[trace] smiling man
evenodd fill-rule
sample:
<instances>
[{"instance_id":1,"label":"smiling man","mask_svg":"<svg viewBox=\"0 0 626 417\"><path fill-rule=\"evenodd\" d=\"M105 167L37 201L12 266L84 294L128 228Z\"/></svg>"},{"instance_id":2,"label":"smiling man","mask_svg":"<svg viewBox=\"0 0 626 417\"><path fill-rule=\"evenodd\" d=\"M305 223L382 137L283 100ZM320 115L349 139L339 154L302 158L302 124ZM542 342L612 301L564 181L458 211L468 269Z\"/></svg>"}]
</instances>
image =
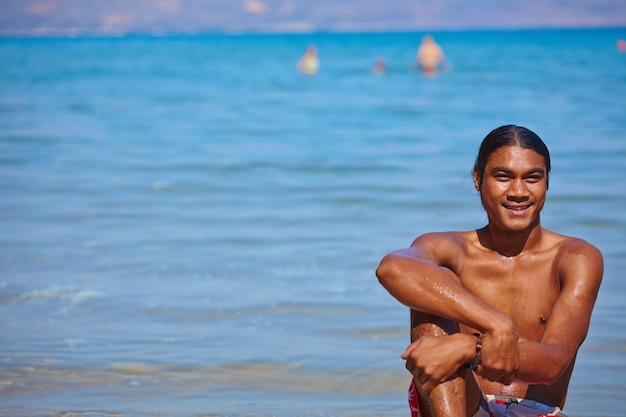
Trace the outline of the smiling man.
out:
<instances>
[{"instance_id":1,"label":"smiling man","mask_svg":"<svg viewBox=\"0 0 626 417\"><path fill-rule=\"evenodd\" d=\"M551 232L540 225L540 213L545 203L550 169L550 154L544 142L533 132L523 127L508 125L493 130L483 140L474 166L473 180L488 218L488 225L473 231L429 233L418 237L409 248L392 252L383 258L376 272L380 283L399 301L411 309L411 343L402 355L413 378L409 392L409 402L414 417L519 416L561 416L577 352L586 336L603 273L603 259L598 249L583 240Z\"/></svg>"}]
</instances>

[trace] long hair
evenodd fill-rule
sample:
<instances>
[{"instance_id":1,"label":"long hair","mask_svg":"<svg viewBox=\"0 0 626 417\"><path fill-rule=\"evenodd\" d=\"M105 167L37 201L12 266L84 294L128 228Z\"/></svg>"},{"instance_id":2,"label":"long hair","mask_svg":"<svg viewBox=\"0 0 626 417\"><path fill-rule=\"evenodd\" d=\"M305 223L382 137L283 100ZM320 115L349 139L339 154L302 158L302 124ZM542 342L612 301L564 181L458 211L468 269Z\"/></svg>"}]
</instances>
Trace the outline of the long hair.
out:
<instances>
[{"instance_id":1,"label":"long hair","mask_svg":"<svg viewBox=\"0 0 626 417\"><path fill-rule=\"evenodd\" d=\"M480 180L479 186L482 186L486 164L489 157L492 153L501 148L507 146L518 146L524 148L533 150L543 157L546 168L546 179L548 182L549 173L551 168L549 151L542 139L532 131L524 127L515 125L504 125L493 130L483 139L473 169L474 172Z\"/></svg>"}]
</instances>

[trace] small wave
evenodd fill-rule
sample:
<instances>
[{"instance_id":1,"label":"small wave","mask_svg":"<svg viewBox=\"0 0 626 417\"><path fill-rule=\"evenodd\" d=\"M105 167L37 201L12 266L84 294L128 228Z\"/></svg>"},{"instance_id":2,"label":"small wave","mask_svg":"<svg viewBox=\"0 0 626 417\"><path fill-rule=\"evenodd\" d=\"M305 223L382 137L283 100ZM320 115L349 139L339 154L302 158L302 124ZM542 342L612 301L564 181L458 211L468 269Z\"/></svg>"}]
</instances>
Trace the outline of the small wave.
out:
<instances>
[{"instance_id":1,"label":"small wave","mask_svg":"<svg viewBox=\"0 0 626 417\"><path fill-rule=\"evenodd\" d=\"M121 388L131 386L138 391L160 389L169 393L214 392L231 389L235 387L246 391L259 392L323 394L338 393L363 396L380 395L403 391L407 383L407 377L404 370L399 368L390 370L337 368L326 369L293 363L261 362L234 362L215 365L200 365L166 364L156 365L141 363L115 364L108 366L87 369L76 367L32 367L7 370L6 375L14 381L11 387L5 387L5 394L22 395L40 391L57 390L61 391L89 387L93 389L101 389L114 386Z\"/></svg>"},{"instance_id":2,"label":"small wave","mask_svg":"<svg viewBox=\"0 0 626 417\"><path fill-rule=\"evenodd\" d=\"M170 183L166 181L157 181L153 183L152 182L151 188L156 191L160 191L168 189L172 187Z\"/></svg>"},{"instance_id":3,"label":"small wave","mask_svg":"<svg viewBox=\"0 0 626 417\"><path fill-rule=\"evenodd\" d=\"M93 298L100 297L100 293L96 291L88 289L82 289L63 287L53 287L46 289L37 289L25 292L17 297L18 301L23 302L42 302L54 300L68 300L73 304L77 304Z\"/></svg>"}]
</instances>

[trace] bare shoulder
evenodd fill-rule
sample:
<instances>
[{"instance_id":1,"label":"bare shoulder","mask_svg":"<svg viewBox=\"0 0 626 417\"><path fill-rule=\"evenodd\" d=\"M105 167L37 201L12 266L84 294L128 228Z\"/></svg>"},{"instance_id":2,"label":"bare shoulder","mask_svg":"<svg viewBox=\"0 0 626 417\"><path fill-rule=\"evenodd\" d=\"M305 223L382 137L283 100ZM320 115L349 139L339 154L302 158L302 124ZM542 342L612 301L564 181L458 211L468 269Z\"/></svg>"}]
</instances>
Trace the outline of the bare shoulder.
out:
<instances>
[{"instance_id":1,"label":"bare shoulder","mask_svg":"<svg viewBox=\"0 0 626 417\"><path fill-rule=\"evenodd\" d=\"M451 263L452 261L461 257L467 252L467 247L471 245L475 239L476 232L472 231L462 232L450 231L448 232L433 232L424 234L416 238L412 243L411 248L426 257L440 265L446 265Z\"/></svg>"},{"instance_id":2,"label":"bare shoulder","mask_svg":"<svg viewBox=\"0 0 626 417\"><path fill-rule=\"evenodd\" d=\"M554 245L558 251L558 258L567 261L572 261L574 257L578 257L586 262L595 262L602 261L602 255L599 249L595 246L583 239L563 235L553 232L544 229L544 233L550 245Z\"/></svg>"},{"instance_id":3,"label":"bare shoulder","mask_svg":"<svg viewBox=\"0 0 626 417\"><path fill-rule=\"evenodd\" d=\"M559 276L563 279L574 278L580 278L589 281L596 281L598 285L602 277L604 265L603 256L601 252L597 247L583 239L561 235L553 232L546 231L548 234L548 239L555 244L557 251L556 259L558 263Z\"/></svg>"}]
</instances>

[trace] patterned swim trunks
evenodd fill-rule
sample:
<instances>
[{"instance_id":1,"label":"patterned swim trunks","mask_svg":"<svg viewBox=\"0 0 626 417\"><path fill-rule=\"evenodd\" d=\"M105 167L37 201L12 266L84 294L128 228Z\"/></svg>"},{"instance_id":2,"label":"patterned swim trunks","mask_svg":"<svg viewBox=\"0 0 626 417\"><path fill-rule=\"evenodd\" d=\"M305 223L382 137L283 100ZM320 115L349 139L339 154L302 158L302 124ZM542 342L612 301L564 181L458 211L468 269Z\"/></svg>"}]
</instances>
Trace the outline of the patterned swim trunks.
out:
<instances>
[{"instance_id":1,"label":"patterned swim trunks","mask_svg":"<svg viewBox=\"0 0 626 417\"><path fill-rule=\"evenodd\" d=\"M547 417L551 416L568 417L560 411L562 410L558 407L553 407L531 400L504 396L492 395L487 394L482 397L480 406L474 417ZM419 408L419 399L416 387L414 381L412 381L409 388L409 405L411 412L411 417L422 417Z\"/></svg>"}]
</instances>

